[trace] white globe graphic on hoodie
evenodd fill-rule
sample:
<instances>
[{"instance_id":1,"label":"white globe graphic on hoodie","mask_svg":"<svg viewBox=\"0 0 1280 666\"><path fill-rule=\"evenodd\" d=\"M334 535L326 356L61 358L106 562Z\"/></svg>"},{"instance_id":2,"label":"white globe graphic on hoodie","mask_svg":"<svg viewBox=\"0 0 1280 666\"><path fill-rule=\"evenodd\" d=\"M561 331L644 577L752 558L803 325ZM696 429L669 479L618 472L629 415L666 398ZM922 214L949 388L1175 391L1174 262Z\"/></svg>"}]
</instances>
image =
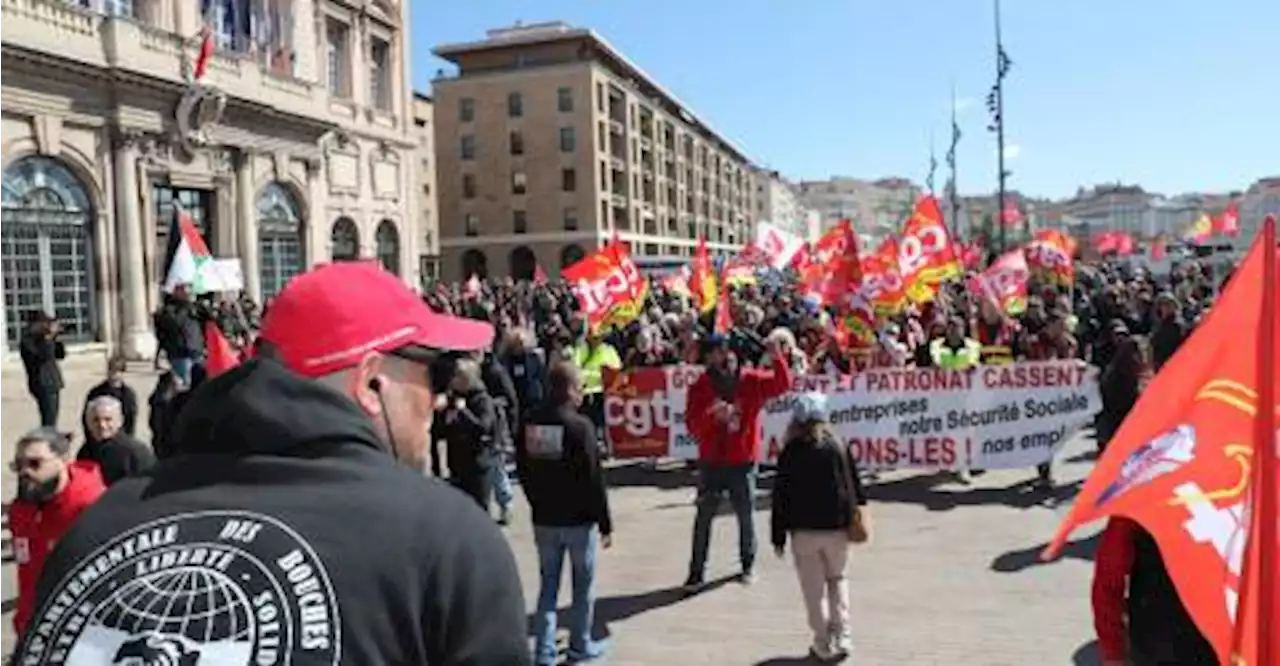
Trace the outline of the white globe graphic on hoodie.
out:
<instances>
[{"instance_id":1,"label":"white globe graphic on hoodie","mask_svg":"<svg viewBox=\"0 0 1280 666\"><path fill-rule=\"evenodd\" d=\"M202 664L249 664L252 658L255 619L250 602L243 589L222 572L204 567L182 567L153 573L123 584L93 610L79 639L68 656L68 664L141 664L163 666L196 666Z\"/></svg>"}]
</instances>

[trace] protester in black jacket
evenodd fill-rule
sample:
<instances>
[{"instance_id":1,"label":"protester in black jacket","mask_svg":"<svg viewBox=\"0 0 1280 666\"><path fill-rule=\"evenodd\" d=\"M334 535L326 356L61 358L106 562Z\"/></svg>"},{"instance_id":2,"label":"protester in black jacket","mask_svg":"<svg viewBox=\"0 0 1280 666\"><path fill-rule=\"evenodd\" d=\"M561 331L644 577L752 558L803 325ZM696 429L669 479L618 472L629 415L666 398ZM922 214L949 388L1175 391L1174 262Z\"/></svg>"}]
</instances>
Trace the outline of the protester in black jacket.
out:
<instances>
[{"instance_id":1,"label":"protester in black jacket","mask_svg":"<svg viewBox=\"0 0 1280 666\"><path fill-rule=\"evenodd\" d=\"M456 362L444 411L444 432L451 483L474 499L483 509L488 510L491 486L489 478L490 467L496 463L495 432L497 425L493 402L484 385L478 364L471 358L462 358Z\"/></svg>"},{"instance_id":2,"label":"protester in black jacket","mask_svg":"<svg viewBox=\"0 0 1280 666\"><path fill-rule=\"evenodd\" d=\"M86 405L96 398L103 396L109 396L118 400L121 404L123 417L123 430L130 436L135 436L138 411L137 395L133 388L124 382L124 373L127 367L124 357L115 356L108 361L107 372L107 379L91 388L86 397Z\"/></svg>"},{"instance_id":3,"label":"protester in black jacket","mask_svg":"<svg viewBox=\"0 0 1280 666\"><path fill-rule=\"evenodd\" d=\"M123 430L123 409L120 401L111 396L105 395L93 399L86 406L84 416L86 441L77 454L77 459L95 461L100 468L103 480L108 487L127 477L146 473L156 464L156 457L151 449Z\"/></svg>"},{"instance_id":4,"label":"protester in black jacket","mask_svg":"<svg viewBox=\"0 0 1280 666\"><path fill-rule=\"evenodd\" d=\"M524 329L516 329L508 333L508 344L505 356L505 364L514 385L520 407L519 417L523 419L526 414L540 406L545 396L546 371L544 361L533 349L536 344L531 333Z\"/></svg>"},{"instance_id":5,"label":"protester in black jacket","mask_svg":"<svg viewBox=\"0 0 1280 666\"><path fill-rule=\"evenodd\" d=\"M851 650L846 570L849 547L849 530L853 517L853 505L866 503L856 462L829 429L825 395L813 393L798 396L783 448L778 460L772 498L771 536L776 553L781 557L789 535L813 638L810 655L820 661L841 658Z\"/></svg>"},{"instance_id":6,"label":"protester in black jacket","mask_svg":"<svg viewBox=\"0 0 1280 666\"><path fill-rule=\"evenodd\" d=\"M166 371L157 380L156 385L148 399L148 424L152 437L151 442L153 451L159 459L165 458L165 437L169 424L169 410L175 398L183 388L182 384L171 371Z\"/></svg>"},{"instance_id":7,"label":"protester in black jacket","mask_svg":"<svg viewBox=\"0 0 1280 666\"><path fill-rule=\"evenodd\" d=\"M63 379L58 362L65 357L65 348L57 338L60 332L60 324L47 313L40 312L35 315L20 343L20 353L27 378L29 392L36 401L42 427L56 427L59 404L60 392L64 385Z\"/></svg>"},{"instance_id":8,"label":"protester in black jacket","mask_svg":"<svg viewBox=\"0 0 1280 666\"><path fill-rule=\"evenodd\" d=\"M593 423L578 411L582 402L582 386L578 368L570 362L554 363L549 376L550 397L542 406L532 411L517 441L517 471L533 513L533 523L542 566L540 592L534 616L534 662L540 666L556 663L556 612L561 568L565 552L569 554L572 570L573 604L570 614L570 660L600 657L604 648L590 639L594 601L592 594L597 540L607 549L611 546L612 523Z\"/></svg>"},{"instance_id":9,"label":"protester in black jacket","mask_svg":"<svg viewBox=\"0 0 1280 666\"><path fill-rule=\"evenodd\" d=\"M1172 294L1162 293L1157 299L1155 308L1156 318L1150 337L1152 365L1157 372L1174 354L1188 336L1188 328L1181 317L1176 299Z\"/></svg>"},{"instance_id":10,"label":"protester in black jacket","mask_svg":"<svg viewBox=\"0 0 1280 666\"><path fill-rule=\"evenodd\" d=\"M190 382L190 373L193 366L202 362L205 350L203 325L195 303L191 299L189 285L181 284L175 287L172 293L165 296L165 303L156 314L154 321L159 347L164 353L173 371L185 382Z\"/></svg>"},{"instance_id":11,"label":"protester in black jacket","mask_svg":"<svg viewBox=\"0 0 1280 666\"><path fill-rule=\"evenodd\" d=\"M118 636L123 643L107 647L106 659L158 655L173 663L262 659L299 664L522 665L529 663L523 598L514 558L500 531L466 497L424 474L432 396L425 369L436 350L468 351L490 344L491 327L433 314L396 277L369 263L334 263L294 277L276 299L262 326L263 347L275 349L266 359L249 361L208 381L194 393L171 432L178 453L145 476L124 479L82 515L44 565L31 626L41 627L16 648L16 662L99 661L103 649L102 636ZM167 603L183 597L196 602Z\"/></svg>"}]
</instances>

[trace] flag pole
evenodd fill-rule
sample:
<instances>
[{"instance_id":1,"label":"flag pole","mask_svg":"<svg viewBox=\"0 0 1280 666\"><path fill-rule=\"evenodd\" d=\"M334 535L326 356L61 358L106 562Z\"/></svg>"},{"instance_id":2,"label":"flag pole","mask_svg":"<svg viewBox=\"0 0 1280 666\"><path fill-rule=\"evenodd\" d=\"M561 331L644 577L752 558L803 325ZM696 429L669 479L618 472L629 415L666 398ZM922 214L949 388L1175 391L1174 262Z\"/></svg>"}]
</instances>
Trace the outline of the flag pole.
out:
<instances>
[{"instance_id":1,"label":"flag pole","mask_svg":"<svg viewBox=\"0 0 1280 666\"><path fill-rule=\"evenodd\" d=\"M1252 512L1251 524L1259 559L1258 614L1252 620L1258 623L1258 665L1280 664L1280 647L1277 643L1275 631L1269 629L1275 620L1280 589L1280 581L1277 577L1277 550L1280 509L1277 505L1277 472L1278 458L1276 434L1276 385L1277 352L1275 343L1278 300L1278 288L1276 218L1273 214L1264 220L1262 232L1264 248L1262 309L1258 355L1260 374L1258 386L1257 453L1256 491L1254 495L1256 506Z\"/></svg>"}]
</instances>

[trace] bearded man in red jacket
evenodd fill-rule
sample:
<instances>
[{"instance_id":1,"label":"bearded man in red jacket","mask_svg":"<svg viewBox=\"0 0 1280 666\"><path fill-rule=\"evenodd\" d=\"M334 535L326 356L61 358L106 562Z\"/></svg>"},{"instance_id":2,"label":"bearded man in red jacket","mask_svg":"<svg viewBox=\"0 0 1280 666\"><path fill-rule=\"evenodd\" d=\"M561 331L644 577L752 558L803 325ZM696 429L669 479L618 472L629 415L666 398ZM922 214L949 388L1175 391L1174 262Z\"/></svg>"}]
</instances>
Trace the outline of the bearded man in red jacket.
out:
<instances>
[{"instance_id":1,"label":"bearded man in red jacket","mask_svg":"<svg viewBox=\"0 0 1280 666\"><path fill-rule=\"evenodd\" d=\"M21 638L35 609L37 582L46 559L56 544L84 510L96 501L106 489L97 464L91 461L70 461L70 438L53 429L45 427L30 432L18 441L11 469L17 476L17 495L8 512L14 556L18 570L19 594L13 621L16 634Z\"/></svg>"},{"instance_id":2,"label":"bearded man in red jacket","mask_svg":"<svg viewBox=\"0 0 1280 666\"><path fill-rule=\"evenodd\" d=\"M689 574L684 587L686 594L696 594L705 586L705 569L712 522L723 494L728 495L738 520L741 566L740 583L751 584L756 551L753 506L759 446L757 431L759 412L767 401L790 390L792 378L784 353L776 347L770 351L774 363L770 370L742 369L723 336L713 335L706 340L706 370L688 390L685 419L688 431L698 445L698 491Z\"/></svg>"}]
</instances>

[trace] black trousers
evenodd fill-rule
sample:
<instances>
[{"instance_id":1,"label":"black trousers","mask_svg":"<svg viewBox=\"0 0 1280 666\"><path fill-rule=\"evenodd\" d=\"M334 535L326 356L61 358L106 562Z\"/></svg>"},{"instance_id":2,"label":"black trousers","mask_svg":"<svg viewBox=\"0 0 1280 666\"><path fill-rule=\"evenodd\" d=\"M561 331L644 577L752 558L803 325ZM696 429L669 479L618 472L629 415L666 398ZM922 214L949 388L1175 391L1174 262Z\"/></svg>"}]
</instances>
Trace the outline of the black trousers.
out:
<instances>
[{"instance_id":1,"label":"black trousers","mask_svg":"<svg viewBox=\"0 0 1280 666\"><path fill-rule=\"evenodd\" d=\"M484 511L488 512L489 508L490 494L491 490L486 469L482 468L467 470L460 474L451 469L450 483L473 498Z\"/></svg>"},{"instance_id":2,"label":"black trousers","mask_svg":"<svg viewBox=\"0 0 1280 666\"><path fill-rule=\"evenodd\" d=\"M60 391L56 389L43 389L30 391L36 401L40 417L40 423L42 427L56 427L59 408L60 395Z\"/></svg>"}]
</instances>

